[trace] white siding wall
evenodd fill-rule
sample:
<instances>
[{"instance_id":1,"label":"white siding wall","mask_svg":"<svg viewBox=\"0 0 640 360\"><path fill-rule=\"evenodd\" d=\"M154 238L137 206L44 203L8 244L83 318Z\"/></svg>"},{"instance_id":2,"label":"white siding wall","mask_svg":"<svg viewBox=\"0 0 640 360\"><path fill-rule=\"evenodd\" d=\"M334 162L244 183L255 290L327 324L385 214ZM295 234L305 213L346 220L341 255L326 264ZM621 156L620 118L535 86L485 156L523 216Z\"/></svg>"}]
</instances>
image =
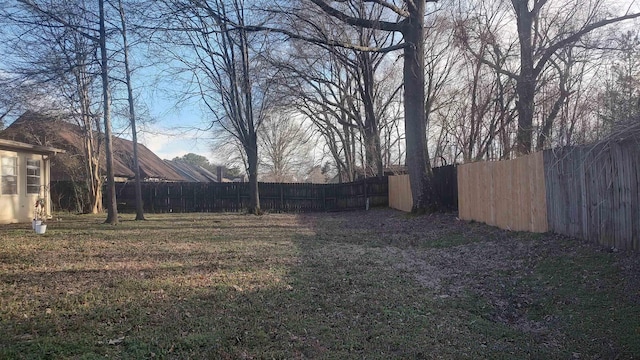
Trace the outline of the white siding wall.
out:
<instances>
[{"instance_id":1,"label":"white siding wall","mask_svg":"<svg viewBox=\"0 0 640 360\"><path fill-rule=\"evenodd\" d=\"M36 200L40 197L46 197L47 213L50 214L50 202L48 191L45 192L46 185L49 185L49 173L48 162L43 155L34 154L4 150L0 150L0 157L17 157L18 163L17 190L18 194L13 195L0 193L0 223L30 222L34 215L34 207ZM41 168L40 173L40 194L27 194L26 175L27 159L32 160L39 160ZM0 166L0 175L2 175L2 169Z\"/></svg>"}]
</instances>

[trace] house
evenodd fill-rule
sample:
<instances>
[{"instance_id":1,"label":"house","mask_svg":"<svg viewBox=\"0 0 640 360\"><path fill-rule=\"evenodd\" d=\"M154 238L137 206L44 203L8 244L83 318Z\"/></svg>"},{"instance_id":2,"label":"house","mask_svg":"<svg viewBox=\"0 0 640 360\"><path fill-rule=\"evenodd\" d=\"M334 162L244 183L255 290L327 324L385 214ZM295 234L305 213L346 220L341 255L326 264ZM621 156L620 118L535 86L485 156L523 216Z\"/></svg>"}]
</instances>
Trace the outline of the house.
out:
<instances>
[{"instance_id":1,"label":"house","mask_svg":"<svg viewBox=\"0 0 640 360\"><path fill-rule=\"evenodd\" d=\"M51 160L57 154L64 153L64 150L51 147L33 145L15 141L0 139L0 223L30 222L34 218L36 209L36 202L44 201L44 216L49 216L51 212L51 204L49 190Z\"/></svg>"},{"instance_id":2,"label":"house","mask_svg":"<svg viewBox=\"0 0 640 360\"><path fill-rule=\"evenodd\" d=\"M68 121L67 117L42 114L29 111L21 116L7 128L0 132L0 138L28 143L54 147L66 150L66 154L59 156L52 160L51 181L78 180L83 177L84 166L82 162L84 150L82 130L79 126ZM155 154L143 145L138 143L138 159L141 176L144 181L186 181L186 179L165 163ZM135 175L133 170L133 141L113 136L113 168L116 181L125 182L134 179ZM102 174L106 174L106 164L103 140L101 154L99 162ZM98 138L103 138L103 134L96 134Z\"/></svg>"},{"instance_id":3,"label":"house","mask_svg":"<svg viewBox=\"0 0 640 360\"><path fill-rule=\"evenodd\" d=\"M227 173L224 166L216 166L216 172L215 174L202 166L196 165L180 159L176 159L172 160L163 160L167 165L171 167L188 182L199 182L204 183L215 182L219 183L238 182L245 182L247 181L244 175L233 176Z\"/></svg>"},{"instance_id":4,"label":"house","mask_svg":"<svg viewBox=\"0 0 640 360\"><path fill-rule=\"evenodd\" d=\"M195 165L183 160L175 159L173 160L164 160L165 164L166 164L183 177L188 182L202 182L206 183L211 182L222 182L225 180L218 176L221 174L216 175L201 166Z\"/></svg>"}]
</instances>

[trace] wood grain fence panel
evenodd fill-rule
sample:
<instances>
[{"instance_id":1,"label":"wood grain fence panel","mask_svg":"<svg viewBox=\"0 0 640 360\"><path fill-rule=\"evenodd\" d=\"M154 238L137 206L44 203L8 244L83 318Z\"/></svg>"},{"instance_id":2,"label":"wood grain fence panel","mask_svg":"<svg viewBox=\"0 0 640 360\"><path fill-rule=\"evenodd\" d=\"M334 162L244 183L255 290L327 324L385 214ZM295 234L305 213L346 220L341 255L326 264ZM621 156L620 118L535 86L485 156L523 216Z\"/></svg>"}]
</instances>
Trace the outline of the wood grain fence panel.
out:
<instances>
[{"instance_id":1,"label":"wood grain fence panel","mask_svg":"<svg viewBox=\"0 0 640 360\"><path fill-rule=\"evenodd\" d=\"M479 201L479 194L482 185L480 181L482 174L480 173L481 167L478 166L478 164L473 164L470 168L470 178L472 182L470 185L470 190L472 191L469 203L471 207L470 213L472 214L471 219L481 219L483 215L478 213L478 209L476 205Z\"/></svg>"},{"instance_id":2,"label":"wood grain fence panel","mask_svg":"<svg viewBox=\"0 0 640 360\"><path fill-rule=\"evenodd\" d=\"M546 191L544 181L544 158L542 152L516 159L497 162L483 162L461 165L458 168L459 189L460 217L466 220L474 220L497 226L506 229L523 231L544 232L548 230L547 219Z\"/></svg>"},{"instance_id":3,"label":"wood grain fence panel","mask_svg":"<svg viewBox=\"0 0 640 360\"><path fill-rule=\"evenodd\" d=\"M506 162L496 162L490 165L493 169L493 176L491 180L494 188L494 203L492 204L495 213L494 218L494 224L499 227L505 229L509 227L510 223L509 217L511 196L512 196L510 189L508 186L509 180L506 173L508 167Z\"/></svg>"},{"instance_id":4,"label":"wood grain fence panel","mask_svg":"<svg viewBox=\"0 0 640 360\"><path fill-rule=\"evenodd\" d=\"M470 208L468 204L468 197L459 196L462 194L467 194L470 192L469 185L469 176L468 171L469 167L463 166L459 166L457 175L458 193L459 194L458 201L458 218L465 220L470 220Z\"/></svg>"},{"instance_id":5,"label":"wood grain fence panel","mask_svg":"<svg viewBox=\"0 0 640 360\"><path fill-rule=\"evenodd\" d=\"M486 193L486 200L488 208L486 214L486 223L492 225L496 226L496 216L497 190L496 192L497 187L493 186L486 190L488 190ZM487 179L493 183L496 178L495 167L496 163L487 163L485 167L484 175Z\"/></svg>"},{"instance_id":6,"label":"wood grain fence panel","mask_svg":"<svg viewBox=\"0 0 640 360\"><path fill-rule=\"evenodd\" d=\"M459 194L465 194L465 196L459 196L459 204L463 204L465 211L465 215L461 219L467 220L471 220L474 218L472 202L471 196L475 190L474 186L477 182L473 175L472 166L467 166L463 167L459 167L459 174L460 172L459 180L460 178L465 186L459 187Z\"/></svg>"},{"instance_id":7,"label":"wood grain fence panel","mask_svg":"<svg viewBox=\"0 0 640 360\"><path fill-rule=\"evenodd\" d=\"M488 206L479 212L479 221L489 224L494 224L491 212L492 205L494 201L493 196L493 187L489 187L485 189L478 189L477 193L478 195L478 202L483 203ZM489 180L493 177L492 172L492 167L489 163L488 166L481 166L485 164L479 164L478 169L479 175L479 179L484 179ZM479 180L476 184L480 184Z\"/></svg>"},{"instance_id":8,"label":"wood grain fence panel","mask_svg":"<svg viewBox=\"0 0 640 360\"><path fill-rule=\"evenodd\" d=\"M515 186L514 198L518 199L517 205L512 203L515 207L513 210L517 216L514 222L513 230L520 231L530 230L527 226L529 222L528 220L531 208L530 193L528 185L528 179L525 174L528 172L527 165L527 161L530 156L526 156L518 159L513 160L516 171L513 175L514 176L513 183Z\"/></svg>"},{"instance_id":9,"label":"wood grain fence panel","mask_svg":"<svg viewBox=\"0 0 640 360\"><path fill-rule=\"evenodd\" d=\"M469 182L469 189L470 193L466 194L467 201L469 205L469 220L472 220L481 218L481 214L478 214L476 205L474 205L478 203L478 193L479 179L481 175L479 173L480 168L475 165L477 164L470 164L468 170Z\"/></svg>"},{"instance_id":10,"label":"wood grain fence panel","mask_svg":"<svg viewBox=\"0 0 640 360\"><path fill-rule=\"evenodd\" d=\"M410 186L410 180L409 175L397 175L393 176L389 176L389 207L402 211L409 212L412 210L413 202Z\"/></svg>"},{"instance_id":11,"label":"wood grain fence panel","mask_svg":"<svg viewBox=\"0 0 640 360\"><path fill-rule=\"evenodd\" d=\"M630 173L631 199L631 210L633 222L632 225L632 233L633 235L631 247L634 249L640 249L640 206L636 205L640 203L640 186L636 185L640 183L640 156L633 156L633 153L628 155L631 159L632 169Z\"/></svg>"},{"instance_id":12,"label":"wood grain fence panel","mask_svg":"<svg viewBox=\"0 0 640 360\"><path fill-rule=\"evenodd\" d=\"M533 205L532 203L531 224L532 228L541 229L549 229L548 221L546 187L544 172L545 172L544 161L544 152L539 152L534 154L535 156L531 158L531 161L528 166L533 170L533 176L531 180Z\"/></svg>"},{"instance_id":13,"label":"wood grain fence panel","mask_svg":"<svg viewBox=\"0 0 640 360\"><path fill-rule=\"evenodd\" d=\"M640 148L636 141L624 141L545 151L545 178L547 189L548 218L550 230L559 233L599 243L604 246L625 249L640 250L640 196L639 192L640 170Z\"/></svg>"}]
</instances>

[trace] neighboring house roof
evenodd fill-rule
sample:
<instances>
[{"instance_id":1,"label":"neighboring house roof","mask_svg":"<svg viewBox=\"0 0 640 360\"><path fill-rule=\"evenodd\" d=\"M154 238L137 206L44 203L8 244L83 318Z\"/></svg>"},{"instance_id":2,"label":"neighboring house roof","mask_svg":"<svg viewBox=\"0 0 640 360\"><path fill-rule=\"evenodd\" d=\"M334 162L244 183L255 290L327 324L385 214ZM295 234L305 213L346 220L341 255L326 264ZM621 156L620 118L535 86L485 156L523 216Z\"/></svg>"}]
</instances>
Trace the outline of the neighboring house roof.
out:
<instances>
[{"instance_id":1,"label":"neighboring house roof","mask_svg":"<svg viewBox=\"0 0 640 360\"><path fill-rule=\"evenodd\" d=\"M164 160L165 164L169 165L171 167L184 178L189 182L218 182L217 176L204 168L200 166L192 164L182 160L175 159L173 160Z\"/></svg>"},{"instance_id":2,"label":"neighboring house roof","mask_svg":"<svg viewBox=\"0 0 640 360\"><path fill-rule=\"evenodd\" d=\"M47 155L55 154L60 153L65 153L64 150L51 147L41 146L29 144L21 142L3 139L0 139L0 149L5 150L25 152L36 154Z\"/></svg>"},{"instance_id":3,"label":"neighboring house roof","mask_svg":"<svg viewBox=\"0 0 640 360\"><path fill-rule=\"evenodd\" d=\"M67 150L67 158L76 158L83 153L83 143L82 130L79 126L66 121L63 116L53 116L30 112L26 112L6 129L0 132L0 138L23 142L40 146L48 147L53 146ZM186 181L183 177L166 164L161 159L142 144L138 144L138 159L142 178L147 179L174 181ZM113 137L114 176L120 178L134 178L133 165L133 142L117 137ZM57 167L52 164L52 170L51 174L52 180L67 180L72 178L64 166ZM100 160L100 166L104 172L106 168L106 163L103 150Z\"/></svg>"}]
</instances>

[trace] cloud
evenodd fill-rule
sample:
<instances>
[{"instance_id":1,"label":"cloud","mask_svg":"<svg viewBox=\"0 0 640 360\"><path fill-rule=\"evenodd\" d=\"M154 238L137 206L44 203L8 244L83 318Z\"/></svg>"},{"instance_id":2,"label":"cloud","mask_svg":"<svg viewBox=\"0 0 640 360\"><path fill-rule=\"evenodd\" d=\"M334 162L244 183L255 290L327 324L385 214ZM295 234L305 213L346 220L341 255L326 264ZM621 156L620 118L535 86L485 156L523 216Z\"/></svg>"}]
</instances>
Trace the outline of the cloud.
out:
<instances>
[{"instance_id":1,"label":"cloud","mask_svg":"<svg viewBox=\"0 0 640 360\"><path fill-rule=\"evenodd\" d=\"M171 159L182 156L188 153L195 153L206 157L210 157L210 148L207 140L199 137L196 131L185 131L178 133L157 127L152 127L141 133L139 142L146 146L150 150L163 159Z\"/></svg>"}]
</instances>

